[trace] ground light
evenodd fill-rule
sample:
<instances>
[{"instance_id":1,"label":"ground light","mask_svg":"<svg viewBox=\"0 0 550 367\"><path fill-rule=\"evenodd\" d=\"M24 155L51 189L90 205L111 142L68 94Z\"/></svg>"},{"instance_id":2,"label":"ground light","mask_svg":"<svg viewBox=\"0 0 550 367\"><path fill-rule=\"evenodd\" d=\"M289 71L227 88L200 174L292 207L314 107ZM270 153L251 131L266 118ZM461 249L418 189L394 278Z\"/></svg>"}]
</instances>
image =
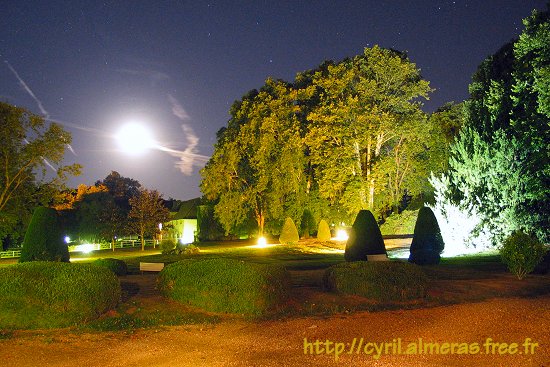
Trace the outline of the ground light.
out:
<instances>
[{"instance_id":1,"label":"ground light","mask_svg":"<svg viewBox=\"0 0 550 367\"><path fill-rule=\"evenodd\" d=\"M348 235L346 231L342 229L339 229L336 234L336 237L333 238L333 240L338 241L347 241L348 239Z\"/></svg>"}]
</instances>

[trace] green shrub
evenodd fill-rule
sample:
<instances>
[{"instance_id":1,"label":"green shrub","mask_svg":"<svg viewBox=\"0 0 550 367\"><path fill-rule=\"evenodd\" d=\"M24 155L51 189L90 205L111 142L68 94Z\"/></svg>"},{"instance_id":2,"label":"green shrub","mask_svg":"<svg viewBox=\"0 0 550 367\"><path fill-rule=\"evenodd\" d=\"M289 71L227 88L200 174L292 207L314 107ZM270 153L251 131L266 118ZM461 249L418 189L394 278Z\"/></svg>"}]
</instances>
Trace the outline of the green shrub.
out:
<instances>
[{"instance_id":1,"label":"green shrub","mask_svg":"<svg viewBox=\"0 0 550 367\"><path fill-rule=\"evenodd\" d=\"M183 248L183 254L186 255L196 255L200 253L200 248L196 246L193 244L189 244Z\"/></svg>"},{"instance_id":2,"label":"green shrub","mask_svg":"<svg viewBox=\"0 0 550 367\"><path fill-rule=\"evenodd\" d=\"M101 258L94 261L93 264L96 265L108 268L110 270L115 274L119 276L127 275L128 269L126 264L123 260L111 258Z\"/></svg>"},{"instance_id":3,"label":"green shrub","mask_svg":"<svg viewBox=\"0 0 550 367\"><path fill-rule=\"evenodd\" d=\"M421 268L413 264L402 262L387 261L383 262L362 262L340 263L329 268L325 271L323 280L325 286L328 290L365 297L379 301L401 301L421 298L425 296L427 285L427 278Z\"/></svg>"},{"instance_id":4,"label":"green shrub","mask_svg":"<svg viewBox=\"0 0 550 367\"><path fill-rule=\"evenodd\" d=\"M318 227L317 239L320 241L330 241L331 239L331 232L328 224L325 220L321 220Z\"/></svg>"},{"instance_id":5,"label":"green shrub","mask_svg":"<svg viewBox=\"0 0 550 367\"><path fill-rule=\"evenodd\" d=\"M176 247L176 242L175 240L170 238L166 238L161 241L160 246L161 252L164 254L168 254L173 253Z\"/></svg>"},{"instance_id":6,"label":"green shrub","mask_svg":"<svg viewBox=\"0 0 550 367\"><path fill-rule=\"evenodd\" d=\"M69 254L67 245L64 241L62 232L60 228L57 213L53 208L37 207L34 212L24 238L21 255L19 262L38 261L58 261L69 262Z\"/></svg>"},{"instance_id":7,"label":"green shrub","mask_svg":"<svg viewBox=\"0 0 550 367\"><path fill-rule=\"evenodd\" d=\"M108 269L90 264L77 264L54 262L28 262L0 268L0 328L13 329L23 329L64 327L79 324L96 318L106 311L115 307L119 301L121 293L120 284L116 276Z\"/></svg>"},{"instance_id":8,"label":"green shrub","mask_svg":"<svg viewBox=\"0 0 550 367\"><path fill-rule=\"evenodd\" d=\"M421 265L437 265L440 261L440 256L444 248L444 243L438 223L432 210L427 207L422 207L419 212L414 231L413 239L410 248L409 262Z\"/></svg>"},{"instance_id":9,"label":"green shrub","mask_svg":"<svg viewBox=\"0 0 550 367\"><path fill-rule=\"evenodd\" d=\"M383 239L379 228L374 217L370 211L366 210L361 210L358 214L352 227L346 244L345 255L345 261L367 261L367 255L386 254L386 251Z\"/></svg>"},{"instance_id":10,"label":"green shrub","mask_svg":"<svg viewBox=\"0 0 550 367\"><path fill-rule=\"evenodd\" d=\"M503 244L499 250L502 261L506 264L509 270L521 280L525 275L533 271L543 258L546 252L544 245L535 238L528 235L520 231L516 231L506 238Z\"/></svg>"},{"instance_id":11,"label":"green shrub","mask_svg":"<svg viewBox=\"0 0 550 367\"><path fill-rule=\"evenodd\" d=\"M248 263L232 259L218 258L216 259L199 260L189 259L168 265L161 271L158 277L158 287L163 295L181 302L210 311L256 315L260 315L282 307L290 292L290 275L282 266L263 264Z\"/></svg>"},{"instance_id":12,"label":"green shrub","mask_svg":"<svg viewBox=\"0 0 550 367\"><path fill-rule=\"evenodd\" d=\"M405 210L399 214L393 213L385 219L384 223L380 225L380 228L382 235L409 235L414 233L414 229L415 225L418 215L418 210Z\"/></svg>"},{"instance_id":13,"label":"green shrub","mask_svg":"<svg viewBox=\"0 0 550 367\"><path fill-rule=\"evenodd\" d=\"M291 217L287 217L283 225L279 239L279 242L284 245L295 244L299 241L299 235L296 227Z\"/></svg>"}]
</instances>

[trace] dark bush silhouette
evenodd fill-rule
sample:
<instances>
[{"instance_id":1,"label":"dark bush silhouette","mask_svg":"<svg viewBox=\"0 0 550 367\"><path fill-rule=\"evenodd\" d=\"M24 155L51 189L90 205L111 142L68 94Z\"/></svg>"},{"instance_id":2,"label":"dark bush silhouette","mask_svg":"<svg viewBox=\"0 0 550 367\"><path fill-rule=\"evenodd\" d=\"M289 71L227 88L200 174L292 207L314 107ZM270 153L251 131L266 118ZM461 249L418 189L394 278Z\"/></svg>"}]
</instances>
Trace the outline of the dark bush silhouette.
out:
<instances>
[{"instance_id":1,"label":"dark bush silhouette","mask_svg":"<svg viewBox=\"0 0 550 367\"><path fill-rule=\"evenodd\" d=\"M422 207L419 212L414 231L414 236L410 248L409 262L421 265L435 265L439 263L441 254L444 248L444 243L438 223L431 209L427 207Z\"/></svg>"},{"instance_id":2,"label":"dark bush silhouette","mask_svg":"<svg viewBox=\"0 0 550 367\"><path fill-rule=\"evenodd\" d=\"M24 238L21 255L19 262L38 261L58 261L69 262L69 254L67 245L64 241L57 214L55 210L51 208L41 207L37 207L34 212Z\"/></svg>"},{"instance_id":3,"label":"dark bush silhouette","mask_svg":"<svg viewBox=\"0 0 550 367\"><path fill-rule=\"evenodd\" d=\"M345 261L367 261L367 255L386 254L386 251L383 239L377 223L372 213L367 210L361 210L358 214L352 227L350 232L345 251Z\"/></svg>"}]
</instances>

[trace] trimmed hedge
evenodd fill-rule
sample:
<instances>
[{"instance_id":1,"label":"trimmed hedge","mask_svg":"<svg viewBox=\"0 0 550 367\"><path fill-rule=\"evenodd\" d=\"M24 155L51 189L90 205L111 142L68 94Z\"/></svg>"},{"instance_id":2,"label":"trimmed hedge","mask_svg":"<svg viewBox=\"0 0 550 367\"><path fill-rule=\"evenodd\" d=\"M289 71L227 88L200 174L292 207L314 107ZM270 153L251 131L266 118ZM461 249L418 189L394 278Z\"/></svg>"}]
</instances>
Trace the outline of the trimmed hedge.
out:
<instances>
[{"instance_id":1,"label":"trimmed hedge","mask_svg":"<svg viewBox=\"0 0 550 367\"><path fill-rule=\"evenodd\" d=\"M58 261L69 262L69 254L67 245L64 241L57 214L55 210L51 208L41 207L37 207L34 212L24 238L21 255L19 262L38 261Z\"/></svg>"},{"instance_id":2,"label":"trimmed hedge","mask_svg":"<svg viewBox=\"0 0 550 367\"><path fill-rule=\"evenodd\" d=\"M330 228L328 224L325 220L321 220L319 223L318 229L317 238L319 241L330 241L331 239L331 233Z\"/></svg>"},{"instance_id":3,"label":"trimmed hedge","mask_svg":"<svg viewBox=\"0 0 550 367\"><path fill-rule=\"evenodd\" d=\"M323 281L326 289L333 291L365 297L379 301L402 301L423 298L426 293L428 279L420 267L410 263L391 261L383 262L359 262L343 263L332 266L325 271Z\"/></svg>"},{"instance_id":4,"label":"trimmed hedge","mask_svg":"<svg viewBox=\"0 0 550 367\"><path fill-rule=\"evenodd\" d=\"M121 292L120 284L116 276L108 269L90 264L77 264L54 262L28 262L0 268L0 328L13 329L29 329L63 327L77 325L96 318L106 311L114 308L120 300Z\"/></svg>"},{"instance_id":5,"label":"trimmed hedge","mask_svg":"<svg viewBox=\"0 0 550 367\"><path fill-rule=\"evenodd\" d=\"M351 229L348 240L346 244L345 253L344 257L346 261L367 261L367 255L387 254L381 233L377 223L372 213L367 210L361 210L358 214Z\"/></svg>"},{"instance_id":6,"label":"trimmed hedge","mask_svg":"<svg viewBox=\"0 0 550 367\"><path fill-rule=\"evenodd\" d=\"M100 266L107 268L112 271L112 272L118 276L122 276L127 274L128 272L127 264L122 260L118 259L110 258L100 258L91 263Z\"/></svg>"},{"instance_id":7,"label":"trimmed hedge","mask_svg":"<svg viewBox=\"0 0 550 367\"><path fill-rule=\"evenodd\" d=\"M219 259L195 260L191 259L178 262L166 266L160 273L157 280L159 289L163 295L177 301L210 311L255 315L261 315L281 308L288 297L291 285L290 276L284 267L275 265L248 263L232 259L218 258Z\"/></svg>"},{"instance_id":8,"label":"trimmed hedge","mask_svg":"<svg viewBox=\"0 0 550 367\"><path fill-rule=\"evenodd\" d=\"M413 239L410 248L409 262L421 265L437 265L440 261L440 256L444 248L444 243L437 220L432 210L427 207L423 207L419 210L417 221L415 225Z\"/></svg>"},{"instance_id":9,"label":"trimmed hedge","mask_svg":"<svg viewBox=\"0 0 550 367\"><path fill-rule=\"evenodd\" d=\"M283 225L279 239L279 242L284 245L293 244L298 243L299 239L299 234L294 222L291 217L287 217Z\"/></svg>"}]
</instances>

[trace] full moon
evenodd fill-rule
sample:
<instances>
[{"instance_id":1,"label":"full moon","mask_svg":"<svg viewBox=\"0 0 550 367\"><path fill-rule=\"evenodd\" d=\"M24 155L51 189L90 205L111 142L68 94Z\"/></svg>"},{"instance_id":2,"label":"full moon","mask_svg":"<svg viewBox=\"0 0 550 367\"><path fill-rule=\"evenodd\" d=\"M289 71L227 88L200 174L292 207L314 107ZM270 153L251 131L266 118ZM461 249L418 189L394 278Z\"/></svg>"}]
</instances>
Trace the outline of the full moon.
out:
<instances>
[{"instance_id":1,"label":"full moon","mask_svg":"<svg viewBox=\"0 0 550 367\"><path fill-rule=\"evenodd\" d=\"M116 136L120 149L127 154L136 155L144 154L148 150L156 146L155 142L151 133L145 126L135 123L128 123L121 127Z\"/></svg>"}]
</instances>

